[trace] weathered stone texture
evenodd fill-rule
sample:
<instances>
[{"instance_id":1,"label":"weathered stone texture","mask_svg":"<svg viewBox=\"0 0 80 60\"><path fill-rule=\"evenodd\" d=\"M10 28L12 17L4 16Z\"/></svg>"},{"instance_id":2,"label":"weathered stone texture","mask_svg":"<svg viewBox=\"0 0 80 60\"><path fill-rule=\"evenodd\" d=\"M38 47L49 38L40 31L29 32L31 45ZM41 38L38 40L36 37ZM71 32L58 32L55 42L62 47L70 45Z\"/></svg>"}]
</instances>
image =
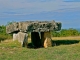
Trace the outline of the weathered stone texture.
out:
<instances>
[{"instance_id":1,"label":"weathered stone texture","mask_svg":"<svg viewBox=\"0 0 80 60\"><path fill-rule=\"evenodd\" d=\"M28 41L28 34L23 32L17 32L19 33L14 33L13 36L13 41L18 40L18 42L20 42L22 47L27 47Z\"/></svg>"},{"instance_id":2,"label":"weathered stone texture","mask_svg":"<svg viewBox=\"0 0 80 60\"><path fill-rule=\"evenodd\" d=\"M17 33L13 33L13 41L18 40L18 34Z\"/></svg>"},{"instance_id":3,"label":"weathered stone texture","mask_svg":"<svg viewBox=\"0 0 80 60\"><path fill-rule=\"evenodd\" d=\"M53 46L52 45L52 41L50 32L42 32L41 35L42 46L46 48L49 47Z\"/></svg>"},{"instance_id":4,"label":"weathered stone texture","mask_svg":"<svg viewBox=\"0 0 80 60\"><path fill-rule=\"evenodd\" d=\"M23 47L27 47L28 39L28 34L27 33L19 32L18 35L18 41L22 43L21 44Z\"/></svg>"},{"instance_id":5,"label":"weathered stone texture","mask_svg":"<svg viewBox=\"0 0 80 60\"><path fill-rule=\"evenodd\" d=\"M55 30L56 31L61 29L61 23L60 22L50 21L27 21L25 22L20 22L12 23L12 24L7 26L6 29L7 34L8 33L12 33L17 32L21 30L24 32L45 32Z\"/></svg>"},{"instance_id":6,"label":"weathered stone texture","mask_svg":"<svg viewBox=\"0 0 80 60\"><path fill-rule=\"evenodd\" d=\"M9 25L6 27L6 32L9 33L17 32L19 30L18 25L19 27L18 23L13 23Z\"/></svg>"}]
</instances>

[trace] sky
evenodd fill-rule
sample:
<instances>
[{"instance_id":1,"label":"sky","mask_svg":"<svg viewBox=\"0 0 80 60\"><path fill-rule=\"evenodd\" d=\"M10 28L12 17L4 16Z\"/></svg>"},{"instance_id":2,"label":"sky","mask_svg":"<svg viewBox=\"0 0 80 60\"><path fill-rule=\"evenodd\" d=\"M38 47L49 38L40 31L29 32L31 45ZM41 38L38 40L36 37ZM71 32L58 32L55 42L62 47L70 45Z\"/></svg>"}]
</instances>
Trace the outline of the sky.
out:
<instances>
[{"instance_id":1,"label":"sky","mask_svg":"<svg viewBox=\"0 0 80 60\"><path fill-rule=\"evenodd\" d=\"M13 22L17 21L15 22L26 21L37 21L35 20L44 21L50 21L55 20L55 22L61 22L62 24L62 28L80 28L80 0L0 0L0 25L5 25L9 22Z\"/></svg>"}]
</instances>

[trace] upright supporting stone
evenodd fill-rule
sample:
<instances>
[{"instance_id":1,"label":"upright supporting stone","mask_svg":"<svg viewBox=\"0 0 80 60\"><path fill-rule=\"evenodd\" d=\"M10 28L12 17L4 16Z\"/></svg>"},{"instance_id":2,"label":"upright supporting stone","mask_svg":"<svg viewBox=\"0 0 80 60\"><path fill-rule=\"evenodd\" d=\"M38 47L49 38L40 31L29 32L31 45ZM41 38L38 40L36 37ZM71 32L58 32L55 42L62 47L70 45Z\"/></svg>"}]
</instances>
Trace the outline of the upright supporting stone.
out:
<instances>
[{"instance_id":1,"label":"upright supporting stone","mask_svg":"<svg viewBox=\"0 0 80 60\"><path fill-rule=\"evenodd\" d=\"M41 32L41 34L42 46L46 48L49 47L53 46L52 45L52 41L51 37L50 32Z\"/></svg>"},{"instance_id":2,"label":"upright supporting stone","mask_svg":"<svg viewBox=\"0 0 80 60\"><path fill-rule=\"evenodd\" d=\"M28 34L27 33L19 32L18 35L18 41L21 42L22 47L27 47L28 43Z\"/></svg>"},{"instance_id":3,"label":"upright supporting stone","mask_svg":"<svg viewBox=\"0 0 80 60\"><path fill-rule=\"evenodd\" d=\"M18 34L17 33L13 33L13 41L18 40Z\"/></svg>"},{"instance_id":4,"label":"upright supporting stone","mask_svg":"<svg viewBox=\"0 0 80 60\"><path fill-rule=\"evenodd\" d=\"M41 32L41 46L44 47L44 39L45 41L44 36L44 32Z\"/></svg>"},{"instance_id":5,"label":"upright supporting stone","mask_svg":"<svg viewBox=\"0 0 80 60\"><path fill-rule=\"evenodd\" d=\"M31 32L31 40L34 47L37 48L41 47L41 42L40 37L38 32Z\"/></svg>"}]
</instances>

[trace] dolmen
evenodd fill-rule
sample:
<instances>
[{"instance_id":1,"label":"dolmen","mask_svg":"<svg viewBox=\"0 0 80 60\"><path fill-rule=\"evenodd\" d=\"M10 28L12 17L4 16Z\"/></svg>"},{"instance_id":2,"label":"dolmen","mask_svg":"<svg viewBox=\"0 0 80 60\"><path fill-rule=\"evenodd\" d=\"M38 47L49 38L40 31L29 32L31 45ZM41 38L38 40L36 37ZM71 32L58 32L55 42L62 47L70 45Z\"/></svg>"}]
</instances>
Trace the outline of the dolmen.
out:
<instances>
[{"instance_id":1,"label":"dolmen","mask_svg":"<svg viewBox=\"0 0 80 60\"><path fill-rule=\"evenodd\" d=\"M13 23L8 25L7 27L6 25L6 32L9 34L13 34L13 41L17 40L22 43L20 44L24 47L27 47L28 43L28 32L31 32L31 41L33 46L37 48L41 47L48 48L46 47L51 47L52 45L52 41L50 31L57 31L61 30L61 23L60 22L56 22L53 20L51 21L29 21L15 22Z\"/></svg>"}]
</instances>

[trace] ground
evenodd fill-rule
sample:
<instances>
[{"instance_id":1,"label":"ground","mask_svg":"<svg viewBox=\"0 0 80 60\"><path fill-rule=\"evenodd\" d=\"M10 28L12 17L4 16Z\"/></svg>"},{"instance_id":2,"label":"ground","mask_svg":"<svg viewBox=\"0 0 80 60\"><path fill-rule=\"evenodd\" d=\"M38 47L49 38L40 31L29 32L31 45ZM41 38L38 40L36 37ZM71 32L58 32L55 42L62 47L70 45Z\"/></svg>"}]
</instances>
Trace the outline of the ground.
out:
<instances>
[{"instance_id":1,"label":"ground","mask_svg":"<svg viewBox=\"0 0 80 60\"><path fill-rule=\"evenodd\" d=\"M53 43L54 46L53 47L45 48L37 48L39 49L29 48L21 47L20 43L19 43L16 41L13 42L12 40L6 40L1 42L0 45L0 60L80 60L80 36L76 36L78 37L59 37L61 38L57 37L52 38L53 40L54 45ZM30 41L29 42L30 44Z\"/></svg>"}]
</instances>

